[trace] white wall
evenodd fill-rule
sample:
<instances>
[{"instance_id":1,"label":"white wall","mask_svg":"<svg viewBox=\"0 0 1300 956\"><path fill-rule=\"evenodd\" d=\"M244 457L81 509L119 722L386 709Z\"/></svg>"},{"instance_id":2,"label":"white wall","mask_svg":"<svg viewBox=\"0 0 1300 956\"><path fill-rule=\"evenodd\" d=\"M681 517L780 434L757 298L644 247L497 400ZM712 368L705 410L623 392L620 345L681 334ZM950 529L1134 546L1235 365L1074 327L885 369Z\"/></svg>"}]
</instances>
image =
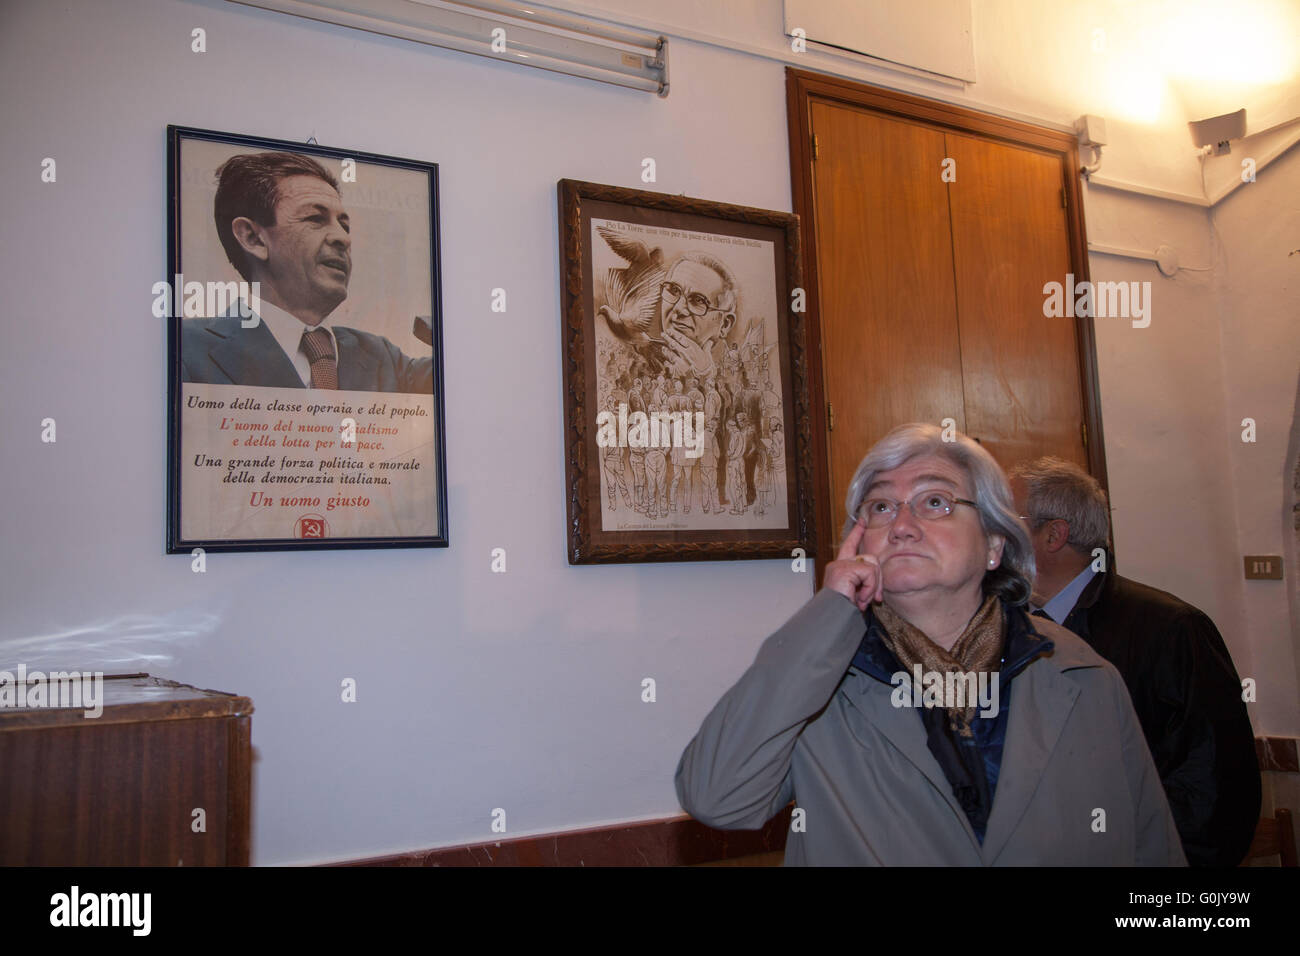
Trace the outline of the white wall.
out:
<instances>
[{"instance_id":1,"label":"white wall","mask_svg":"<svg viewBox=\"0 0 1300 956\"><path fill-rule=\"evenodd\" d=\"M1294 424L1297 370L1300 365L1300 147L1295 146L1214 208L1212 218L1222 253L1220 304L1226 388L1227 450L1234 478L1238 549L1241 554L1286 554L1285 536L1293 536L1292 519L1283 506L1294 463L1287 456ZM1260 678L1261 695L1257 707L1260 725L1297 733L1297 694L1286 678L1296 673L1300 636L1292 631L1288 596L1300 567L1284 566L1285 580L1244 582L1245 620L1258 648L1254 671ZM1241 422L1248 417L1256 422L1256 442L1243 444Z\"/></svg>"},{"instance_id":2,"label":"white wall","mask_svg":"<svg viewBox=\"0 0 1300 956\"><path fill-rule=\"evenodd\" d=\"M790 208L782 63L762 55L679 39L672 42L672 94L667 100L212 0L137 0L129 4L24 1L0 6L0 88L5 89L0 254L10 337L0 357L3 442L0 660L147 671L254 698L254 863L315 862L491 839L490 811L505 807L510 836L678 814L671 778L682 747L770 630L809 597L813 582L782 561L568 568L564 559L561 365L555 181L564 177L640 187L641 158L656 158L659 190L782 210ZM151 286L165 270L164 127L170 123L331 145L438 162L441 180L450 550L208 555L206 575L191 574L188 557L162 555L165 493L165 332L150 314ZM1271 394L1235 396L1253 380L1254 352L1290 343L1284 314L1276 312L1255 347L1222 359L1213 296L1191 274L1161 288L1151 330L1098 329L1103 406L1116 506L1135 514L1168 484L1195 503L1243 494L1225 445L1206 447L1207 428L1223 432L1240 404L1267 406ZM1242 671L1274 661L1263 618L1239 629L1243 596L1236 517L1189 523L1184 515L1172 541L1122 527L1117 535L1126 569L1207 608L1223 627ZM1083 78L1042 98L1043 77L1059 67L1053 44L1036 52L1032 31L992 1L975 4L978 83L966 102L1035 111L1056 125L1094 109ZM733 0L716 6L673 0L654 7L659 16L781 48L779 0ZM1204 226L1156 202L1113 198L1088 204L1089 221L1138 232L1163 221L1191 265L1213 256ZM1156 170L1172 125L1142 139L1137 125L1117 168ZM1093 258L1095 278L1159 278L1153 269ZM1266 731L1300 733L1293 705L1271 713ZM1055 36L1077 16L1077 3L1041 27ZM1294 702L1294 677L1279 675L1269 692ZM338 701L343 677L359 680L358 704ZM509 313L490 312L490 289L508 289ZM509 573L489 573L493 547L507 548ZM40 183L39 162L56 157L58 183ZM39 442L42 418L58 420L58 443ZM640 680L657 679L658 703L640 703ZM208 53L190 52L190 29L206 28ZM1180 172L1162 185L1192 188Z\"/></svg>"},{"instance_id":3,"label":"white wall","mask_svg":"<svg viewBox=\"0 0 1300 956\"><path fill-rule=\"evenodd\" d=\"M1293 735L1300 731L1296 686L1296 636L1291 629L1286 581L1244 581L1242 554L1285 554L1287 459L1300 358L1300 312L1294 255L1300 209L1300 150L1295 146L1211 210L1091 188L1086 195L1089 238L1130 249L1152 249L1163 243L1177 247L1183 269L1171 278L1162 277L1154 265L1095 253L1089 264L1095 281L1150 281L1152 296L1151 327L1138 329L1125 320L1097 320L1098 361L1117 553L1122 573L1170 591L1204 609L1218 624L1241 676L1257 680L1259 697L1249 710L1258 733ZM1256 442L1242 442L1242 419L1256 420ZM1233 148L1238 156L1251 154L1248 148Z\"/></svg>"},{"instance_id":4,"label":"white wall","mask_svg":"<svg viewBox=\"0 0 1300 956\"><path fill-rule=\"evenodd\" d=\"M1117 565L1122 574L1174 593L1204 610L1219 625L1241 674L1251 674L1249 641L1243 623L1240 559L1235 554L1236 530L1224 395L1225 383L1212 273L1179 272L1173 279L1162 278L1154 264L1095 254L1089 259L1093 281L1150 282L1150 327L1136 329L1127 318L1095 319L1100 386ZM1159 238L1179 244L1183 259L1191 265L1210 265L1214 258L1204 225L1205 210L1127 196L1099 198L1090 191L1088 205L1090 234L1096 235L1102 223L1123 235L1138 233L1137 248L1154 248ZM1133 231L1091 212L1109 201L1109 211ZM1141 219L1144 207L1157 214Z\"/></svg>"},{"instance_id":5,"label":"white wall","mask_svg":"<svg viewBox=\"0 0 1300 956\"><path fill-rule=\"evenodd\" d=\"M506 808L509 836L679 813L671 780L681 749L770 629L812 595L812 574L794 574L786 561L569 568L566 564L556 181L566 177L639 187L642 157L657 158L659 190L788 211L783 74L759 61L682 44L672 63L682 94L665 99L218 2L139 1L125 7L94 2L5 4L0 27L0 85L6 92L2 256L9 342L0 354L4 441L1 658L140 669L253 698L255 863L334 859L489 839L492 808ZM188 556L164 556L165 454L165 325L150 315L150 288L165 268L164 127L169 123L328 144L440 163L450 550L208 555L206 574L192 574ZM357 678L359 703L340 703L340 680ZM57 159L58 183L39 183L40 160ZM208 53L190 53L190 29L206 28ZM57 419L57 444L38 441L42 418ZM642 677L658 680L658 703L640 702ZM507 288L509 312L490 312L490 291ZM492 548L506 548L508 573L490 573Z\"/></svg>"}]
</instances>

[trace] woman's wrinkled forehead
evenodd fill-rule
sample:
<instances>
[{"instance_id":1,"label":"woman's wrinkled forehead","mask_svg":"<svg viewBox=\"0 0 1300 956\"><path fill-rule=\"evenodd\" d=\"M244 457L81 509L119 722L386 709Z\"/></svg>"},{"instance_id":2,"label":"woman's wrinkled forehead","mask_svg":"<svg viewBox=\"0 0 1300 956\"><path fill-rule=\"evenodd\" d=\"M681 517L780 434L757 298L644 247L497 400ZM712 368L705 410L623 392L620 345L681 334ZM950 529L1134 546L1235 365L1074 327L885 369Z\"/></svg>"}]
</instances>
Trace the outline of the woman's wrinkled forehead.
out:
<instances>
[{"instance_id":1,"label":"woman's wrinkled forehead","mask_svg":"<svg viewBox=\"0 0 1300 956\"><path fill-rule=\"evenodd\" d=\"M943 456L930 453L914 456L895 468L877 472L864 492L864 497L877 493L899 494L910 490L932 487L960 492L966 491L970 481L962 467Z\"/></svg>"}]
</instances>

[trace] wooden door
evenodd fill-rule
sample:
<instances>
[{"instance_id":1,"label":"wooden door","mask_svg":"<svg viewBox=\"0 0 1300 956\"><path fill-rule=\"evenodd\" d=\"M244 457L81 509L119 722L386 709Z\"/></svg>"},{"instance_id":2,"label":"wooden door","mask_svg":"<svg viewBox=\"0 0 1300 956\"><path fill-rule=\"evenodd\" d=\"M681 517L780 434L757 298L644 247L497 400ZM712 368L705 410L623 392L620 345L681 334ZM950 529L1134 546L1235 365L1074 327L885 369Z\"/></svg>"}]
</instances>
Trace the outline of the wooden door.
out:
<instances>
[{"instance_id":1,"label":"wooden door","mask_svg":"<svg viewBox=\"0 0 1300 956\"><path fill-rule=\"evenodd\" d=\"M1049 453L1088 467L1083 437L1083 403L1074 319L1044 317L1045 282L1065 283L1071 264L1060 159L1047 152L950 132L945 135L946 155L954 161L947 195L957 293L967 433L979 439L1004 468Z\"/></svg>"},{"instance_id":2,"label":"wooden door","mask_svg":"<svg viewBox=\"0 0 1300 956\"><path fill-rule=\"evenodd\" d=\"M832 426L828 430L830 531L836 536L846 517L845 496L849 481L866 451L895 424L919 420L938 422L950 416L964 429L963 374L946 185L939 176L945 153L944 132L853 108L814 102L811 113L817 156L813 164L818 282L821 323L822 367Z\"/></svg>"},{"instance_id":3,"label":"wooden door","mask_svg":"<svg viewBox=\"0 0 1300 956\"><path fill-rule=\"evenodd\" d=\"M958 428L980 440L1003 465L1050 453L1080 463L1107 486L1092 319L1050 319L1042 315L1046 282L1089 279L1075 136L927 99L789 68L787 85L793 202L801 217L810 309L811 385L818 564L831 560L843 525L845 488L862 455L888 430L901 422L954 420Z\"/></svg>"}]
</instances>

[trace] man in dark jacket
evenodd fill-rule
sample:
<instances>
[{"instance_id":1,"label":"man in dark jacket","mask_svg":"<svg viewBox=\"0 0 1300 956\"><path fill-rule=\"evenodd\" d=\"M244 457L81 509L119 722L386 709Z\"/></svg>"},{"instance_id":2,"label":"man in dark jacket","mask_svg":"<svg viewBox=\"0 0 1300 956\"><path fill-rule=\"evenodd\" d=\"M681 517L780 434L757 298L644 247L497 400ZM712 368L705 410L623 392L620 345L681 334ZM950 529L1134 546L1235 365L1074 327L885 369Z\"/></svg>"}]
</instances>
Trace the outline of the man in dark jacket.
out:
<instances>
[{"instance_id":1,"label":"man in dark jacket","mask_svg":"<svg viewBox=\"0 0 1300 956\"><path fill-rule=\"evenodd\" d=\"M1167 796L1190 866L1235 866L1244 858L1261 812L1261 786L1252 730L1241 695L1241 682L1218 629L1205 613L1168 593L1119 576L1111 568L1107 501L1098 482L1073 464L1049 456L1017 467L1010 474L1015 501L1031 532L1038 569L1032 608L1079 635L1118 669L1127 686Z\"/></svg>"}]
</instances>

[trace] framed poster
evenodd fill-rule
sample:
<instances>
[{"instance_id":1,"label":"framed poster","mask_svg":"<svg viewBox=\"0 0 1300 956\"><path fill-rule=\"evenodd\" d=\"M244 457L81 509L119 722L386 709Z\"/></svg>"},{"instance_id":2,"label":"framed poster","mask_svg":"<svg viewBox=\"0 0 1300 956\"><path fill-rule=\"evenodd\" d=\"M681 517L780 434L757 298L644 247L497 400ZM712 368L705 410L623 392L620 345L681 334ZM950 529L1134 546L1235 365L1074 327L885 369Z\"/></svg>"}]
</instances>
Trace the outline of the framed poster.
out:
<instances>
[{"instance_id":1,"label":"framed poster","mask_svg":"<svg viewBox=\"0 0 1300 956\"><path fill-rule=\"evenodd\" d=\"M790 214L563 179L558 185L562 285L568 554L570 564L790 557L796 547L814 554L809 400L797 216Z\"/></svg>"},{"instance_id":2,"label":"framed poster","mask_svg":"<svg viewBox=\"0 0 1300 956\"><path fill-rule=\"evenodd\" d=\"M166 278L154 286L153 314L168 319L169 411L167 552L447 546L437 174L436 164L323 147L171 126L167 127L169 240Z\"/></svg>"}]
</instances>

